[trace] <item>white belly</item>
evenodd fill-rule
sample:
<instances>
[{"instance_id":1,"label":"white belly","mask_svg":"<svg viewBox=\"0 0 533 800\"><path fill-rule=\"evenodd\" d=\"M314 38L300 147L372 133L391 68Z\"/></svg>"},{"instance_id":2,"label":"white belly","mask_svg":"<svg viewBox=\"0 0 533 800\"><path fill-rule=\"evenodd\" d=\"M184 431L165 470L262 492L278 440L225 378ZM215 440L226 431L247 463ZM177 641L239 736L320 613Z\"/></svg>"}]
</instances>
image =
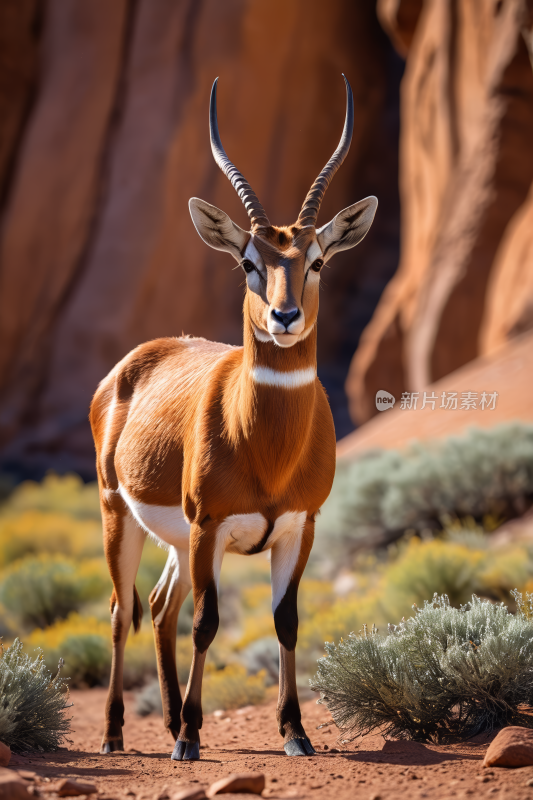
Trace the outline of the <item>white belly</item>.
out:
<instances>
[{"instance_id":1,"label":"white belly","mask_svg":"<svg viewBox=\"0 0 533 800\"><path fill-rule=\"evenodd\" d=\"M181 506L160 506L146 504L132 498L119 484L119 492L129 508L133 516L138 523L156 542L182 550L189 548L190 526L185 517Z\"/></svg>"},{"instance_id":2,"label":"white belly","mask_svg":"<svg viewBox=\"0 0 533 800\"><path fill-rule=\"evenodd\" d=\"M131 497L122 486L119 486L119 492L129 508L134 518L143 529L159 543L174 547L181 550L189 548L190 526L185 517L181 506L161 506L145 504ZM259 512L254 513L230 515L220 523L217 533L217 549L223 552L247 554L260 544L268 529L268 520ZM268 550L285 534L300 533L305 522L306 512L289 512L278 516L271 532L261 548L261 552Z\"/></svg>"}]
</instances>

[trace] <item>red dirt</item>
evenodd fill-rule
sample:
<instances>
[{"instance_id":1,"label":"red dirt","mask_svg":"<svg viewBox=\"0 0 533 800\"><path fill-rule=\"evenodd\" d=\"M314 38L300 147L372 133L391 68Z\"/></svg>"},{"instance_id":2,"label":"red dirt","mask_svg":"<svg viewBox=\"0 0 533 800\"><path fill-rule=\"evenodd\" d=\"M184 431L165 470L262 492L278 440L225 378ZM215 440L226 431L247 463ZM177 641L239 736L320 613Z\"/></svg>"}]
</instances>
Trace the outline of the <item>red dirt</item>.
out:
<instances>
[{"instance_id":1,"label":"red dirt","mask_svg":"<svg viewBox=\"0 0 533 800\"><path fill-rule=\"evenodd\" d=\"M11 766L15 769L33 770L43 779L56 780L67 777L97 784L100 798L123 798L127 800L164 800L176 791L189 787L205 787L230 773L258 771L266 774L266 788L262 796L270 798L323 798L373 800L413 800L417 798L458 798L474 796L499 800L520 800L533 797L533 767L514 769L483 769L482 762L489 741L485 736L461 745L437 746L401 741L386 741L377 733L348 745L337 744L337 730L333 726L316 731L316 726L331 719L327 710L313 701L302 704L304 725L318 752L314 758L289 758L284 754L276 727L274 702L226 713L222 716L206 715L202 732L201 762L177 763L169 760L173 744L158 715L140 718L134 713L134 696L127 692L124 737L127 752L105 756L97 755L102 729L105 690L72 691L73 745L56 753L13 758ZM252 795L225 795L244 799Z\"/></svg>"}]
</instances>

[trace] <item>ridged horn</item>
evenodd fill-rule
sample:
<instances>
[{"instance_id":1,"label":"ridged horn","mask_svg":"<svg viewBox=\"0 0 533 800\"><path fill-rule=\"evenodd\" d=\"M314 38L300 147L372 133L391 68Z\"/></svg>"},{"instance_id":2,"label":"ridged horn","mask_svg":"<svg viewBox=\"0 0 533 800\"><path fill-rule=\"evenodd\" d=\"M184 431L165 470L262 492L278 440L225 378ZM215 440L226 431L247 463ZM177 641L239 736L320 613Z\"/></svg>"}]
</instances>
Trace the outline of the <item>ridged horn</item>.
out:
<instances>
[{"instance_id":1,"label":"ridged horn","mask_svg":"<svg viewBox=\"0 0 533 800\"><path fill-rule=\"evenodd\" d=\"M344 74L343 75L346 86L346 114L344 127L338 147L313 184L306 197L296 224L303 226L316 225L318 213L325 193L333 177L343 162L349 150L352 138L354 121L353 94L349 83Z\"/></svg>"},{"instance_id":2,"label":"ridged horn","mask_svg":"<svg viewBox=\"0 0 533 800\"><path fill-rule=\"evenodd\" d=\"M211 91L209 120L210 128L210 137L212 152L216 163L228 178L244 205L253 227L270 227L270 222L264 210L255 193L245 178L229 159L222 145L218 129L217 114L217 86L218 78L216 78Z\"/></svg>"}]
</instances>

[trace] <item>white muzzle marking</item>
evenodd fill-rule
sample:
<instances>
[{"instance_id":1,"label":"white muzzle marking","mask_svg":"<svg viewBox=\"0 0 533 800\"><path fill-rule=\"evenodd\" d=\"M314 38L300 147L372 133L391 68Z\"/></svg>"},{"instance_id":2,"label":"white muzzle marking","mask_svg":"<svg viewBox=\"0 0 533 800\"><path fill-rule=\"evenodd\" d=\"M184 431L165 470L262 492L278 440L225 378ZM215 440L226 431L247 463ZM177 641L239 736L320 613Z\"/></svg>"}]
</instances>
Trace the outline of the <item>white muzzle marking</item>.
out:
<instances>
[{"instance_id":1,"label":"white muzzle marking","mask_svg":"<svg viewBox=\"0 0 533 800\"><path fill-rule=\"evenodd\" d=\"M251 371L251 376L254 381L259 384L278 388L291 389L302 387L314 382L316 378L316 370L314 367L288 372L283 372L262 366L254 366Z\"/></svg>"}]
</instances>

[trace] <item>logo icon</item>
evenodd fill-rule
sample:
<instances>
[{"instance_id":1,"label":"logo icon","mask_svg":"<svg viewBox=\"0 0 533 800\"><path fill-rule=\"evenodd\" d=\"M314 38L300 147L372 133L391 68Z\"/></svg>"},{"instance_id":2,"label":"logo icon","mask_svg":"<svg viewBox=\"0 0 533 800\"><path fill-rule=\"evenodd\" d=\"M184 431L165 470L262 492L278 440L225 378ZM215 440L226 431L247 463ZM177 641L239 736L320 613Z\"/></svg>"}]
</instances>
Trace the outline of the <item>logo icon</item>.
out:
<instances>
[{"instance_id":1,"label":"logo icon","mask_svg":"<svg viewBox=\"0 0 533 800\"><path fill-rule=\"evenodd\" d=\"M387 391L383 390L378 390L376 394L376 407L378 411L385 411L391 409L394 405L396 401L395 397Z\"/></svg>"}]
</instances>

